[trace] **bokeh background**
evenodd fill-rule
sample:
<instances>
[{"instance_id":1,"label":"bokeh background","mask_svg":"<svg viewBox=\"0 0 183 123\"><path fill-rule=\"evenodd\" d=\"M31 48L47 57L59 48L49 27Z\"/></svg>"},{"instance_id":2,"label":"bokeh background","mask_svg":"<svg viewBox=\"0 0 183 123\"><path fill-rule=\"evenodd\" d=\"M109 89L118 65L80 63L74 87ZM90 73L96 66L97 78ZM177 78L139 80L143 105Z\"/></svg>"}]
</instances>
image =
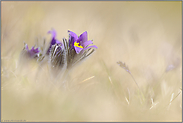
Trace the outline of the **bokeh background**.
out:
<instances>
[{"instance_id":1,"label":"bokeh background","mask_svg":"<svg viewBox=\"0 0 183 123\"><path fill-rule=\"evenodd\" d=\"M177 121L182 121L182 24L182 1L172 2L129 2L123 1L119 2L79 1L40 2L36 1L26 2L7 2L3 1L1 4L1 97L1 121L11 120L16 121L24 120L29 121L104 121L168 121L172 122ZM45 38L48 44L52 36L46 33L53 28L57 31L57 39L68 38L68 30L73 31L79 35L85 31L88 31L88 39L93 39L94 43L98 48L94 54L71 70L65 80L66 85L63 88L60 84L63 80L54 78L49 69L48 65L40 66L34 61L29 62L25 65L21 64L19 59L24 40L30 47L35 45L37 39ZM117 64L118 60L126 63L131 73L131 75ZM138 82L138 88L134 81Z\"/></svg>"}]
</instances>

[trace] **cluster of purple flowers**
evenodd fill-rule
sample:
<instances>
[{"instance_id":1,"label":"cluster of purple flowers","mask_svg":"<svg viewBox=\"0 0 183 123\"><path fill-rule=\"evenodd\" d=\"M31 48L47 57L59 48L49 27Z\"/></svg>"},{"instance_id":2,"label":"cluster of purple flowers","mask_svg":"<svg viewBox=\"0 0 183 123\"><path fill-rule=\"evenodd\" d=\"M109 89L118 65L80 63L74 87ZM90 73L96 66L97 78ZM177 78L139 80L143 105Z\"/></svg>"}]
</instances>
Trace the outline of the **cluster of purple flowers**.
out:
<instances>
[{"instance_id":1,"label":"cluster of purple flowers","mask_svg":"<svg viewBox=\"0 0 183 123\"><path fill-rule=\"evenodd\" d=\"M91 45L94 43L90 40L88 40L87 33L87 31L84 32L79 36L75 33L71 31L68 31L69 35L69 36L68 40L64 38L60 41L56 39L57 35L56 31L53 29L47 32L52 34L52 38L50 43L48 47L46 49L45 43L45 39L43 43L43 44L44 45L37 48L33 47L30 49L29 49L27 44L25 43L24 47L23 52L27 57L25 58L30 58L35 59L40 62L47 60L48 60L52 67L55 68L60 68L66 67L64 68L69 68L73 66L79 62L86 58L94 52L97 47L96 45Z\"/></svg>"}]
</instances>

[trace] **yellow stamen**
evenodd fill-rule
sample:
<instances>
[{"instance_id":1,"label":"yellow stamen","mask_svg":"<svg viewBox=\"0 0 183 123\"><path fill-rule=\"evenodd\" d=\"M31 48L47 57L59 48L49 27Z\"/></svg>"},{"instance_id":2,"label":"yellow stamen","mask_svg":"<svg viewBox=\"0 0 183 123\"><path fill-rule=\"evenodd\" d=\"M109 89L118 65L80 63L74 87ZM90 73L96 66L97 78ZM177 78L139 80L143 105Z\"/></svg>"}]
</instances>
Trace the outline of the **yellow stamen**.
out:
<instances>
[{"instance_id":1,"label":"yellow stamen","mask_svg":"<svg viewBox=\"0 0 183 123\"><path fill-rule=\"evenodd\" d=\"M78 45L80 44L76 42L75 41L74 46L81 48L83 48L83 47Z\"/></svg>"}]
</instances>

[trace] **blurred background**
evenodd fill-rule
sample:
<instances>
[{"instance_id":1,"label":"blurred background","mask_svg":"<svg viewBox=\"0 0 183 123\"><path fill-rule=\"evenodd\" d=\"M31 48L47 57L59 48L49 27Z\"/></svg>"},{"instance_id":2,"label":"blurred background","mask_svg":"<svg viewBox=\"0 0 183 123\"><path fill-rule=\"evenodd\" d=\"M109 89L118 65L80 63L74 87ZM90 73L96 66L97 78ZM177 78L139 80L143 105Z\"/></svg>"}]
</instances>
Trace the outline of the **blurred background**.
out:
<instances>
[{"instance_id":1,"label":"blurred background","mask_svg":"<svg viewBox=\"0 0 183 123\"><path fill-rule=\"evenodd\" d=\"M12 120L16 121L23 120L31 122L48 121L121 121L121 122L128 121L161 121L169 122L182 121L182 35L182 2L136 2L128 1L114 2L110 1L106 2L86 2L72 1L46 2L30 1L8 2L3 1L1 4L1 83L1 121ZM93 41L98 47L95 53L71 70L65 79L66 87L62 87L57 83L62 83L63 80L54 78L51 74L48 65L42 66L33 61L27 63L19 68L19 62L20 53L23 48L24 40L30 48L35 44L37 39L45 38L48 45L52 35L46 33L53 28L57 31L57 39L68 38L68 29L79 35L86 31L88 32L88 39ZM125 62L131 73L131 75L116 63L119 61ZM137 87L135 80L138 83Z\"/></svg>"}]
</instances>

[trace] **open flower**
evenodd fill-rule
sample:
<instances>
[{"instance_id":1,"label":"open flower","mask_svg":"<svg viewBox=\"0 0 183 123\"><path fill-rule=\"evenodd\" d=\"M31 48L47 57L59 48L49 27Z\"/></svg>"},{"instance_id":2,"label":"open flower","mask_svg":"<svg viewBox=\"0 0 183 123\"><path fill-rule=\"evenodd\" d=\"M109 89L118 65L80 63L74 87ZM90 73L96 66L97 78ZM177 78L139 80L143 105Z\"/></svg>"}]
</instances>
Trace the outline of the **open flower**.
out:
<instances>
[{"instance_id":1,"label":"open flower","mask_svg":"<svg viewBox=\"0 0 183 123\"><path fill-rule=\"evenodd\" d=\"M52 34L52 40L51 40L49 49L47 51L47 55L49 55L50 51L52 46L56 44L61 44L62 46L62 43L58 40L56 38L57 35L55 30L53 29L47 32Z\"/></svg>"},{"instance_id":2,"label":"open flower","mask_svg":"<svg viewBox=\"0 0 183 123\"><path fill-rule=\"evenodd\" d=\"M40 51L37 47L36 50L33 46L29 51L28 45L26 43L25 45L25 49L27 52L30 58L31 57L32 58L37 57L37 56Z\"/></svg>"},{"instance_id":3,"label":"open flower","mask_svg":"<svg viewBox=\"0 0 183 123\"><path fill-rule=\"evenodd\" d=\"M89 45L94 43L90 40L88 42L87 31L83 32L78 38L77 34L71 31L67 31L69 32L69 45L72 50L73 47L78 55L83 49L83 51L88 49L91 48L97 48L97 46L95 45L89 46Z\"/></svg>"},{"instance_id":4,"label":"open flower","mask_svg":"<svg viewBox=\"0 0 183 123\"><path fill-rule=\"evenodd\" d=\"M90 40L88 41L87 33L86 31L84 32L79 36L77 36L77 34L71 31L67 31L69 32L69 38L67 44L68 42L68 53L67 57L68 57L67 63L68 67L67 68L73 67L75 65L86 58L94 52L97 47L97 46L94 45L90 46L88 46L94 43ZM65 44L64 45L65 47Z\"/></svg>"}]
</instances>

